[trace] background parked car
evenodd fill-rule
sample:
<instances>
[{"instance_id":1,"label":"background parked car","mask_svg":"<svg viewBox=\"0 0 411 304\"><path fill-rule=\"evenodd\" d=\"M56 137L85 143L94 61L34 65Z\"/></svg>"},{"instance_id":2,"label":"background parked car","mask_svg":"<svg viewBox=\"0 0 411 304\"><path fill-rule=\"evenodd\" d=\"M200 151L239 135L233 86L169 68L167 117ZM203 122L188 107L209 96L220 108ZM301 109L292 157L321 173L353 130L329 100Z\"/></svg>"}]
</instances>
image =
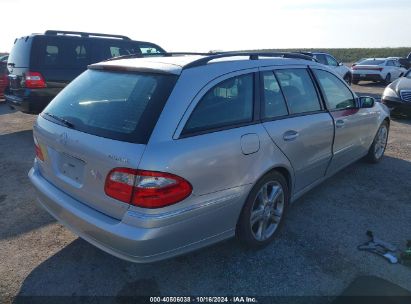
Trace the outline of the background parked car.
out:
<instances>
[{"instance_id":1,"label":"background parked car","mask_svg":"<svg viewBox=\"0 0 411 304\"><path fill-rule=\"evenodd\" d=\"M384 58L369 58L352 67L352 82L357 85L361 81L382 81L387 84L405 74L406 71L407 70L400 66L399 62L396 60Z\"/></svg>"},{"instance_id":2,"label":"background parked car","mask_svg":"<svg viewBox=\"0 0 411 304\"><path fill-rule=\"evenodd\" d=\"M58 31L46 31L45 34L34 34L16 39L8 60L9 78L10 85L5 94L6 100L17 109L27 113L39 113L65 86L86 69L88 65L113 57L130 54L161 53L165 52L161 47L150 42L134 41L127 37L118 35L111 35L92 33Z\"/></svg>"},{"instance_id":3,"label":"background parked car","mask_svg":"<svg viewBox=\"0 0 411 304\"><path fill-rule=\"evenodd\" d=\"M4 91L8 84L8 79L7 75L8 75L7 67L7 63L5 62L0 62L0 100L3 100L4 98Z\"/></svg>"},{"instance_id":4,"label":"background parked car","mask_svg":"<svg viewBox=\"0 0 411 304\"><path fill-rule=\"evenodd\" d=\"M9 55L7 54L8 55L4 55L0 56L0 62L7 62Z\"/></svg>"},{"instance_id":5,"label":"background parked car","mask_svg":"<svg viewBox=\"0 0 411 304\"><path fill-rule=\"evenodd\" d=\"M387 86L384 91L382 97L382 102L388 106L394 113L401 113L411 115L411 70L408 70L404 76L396 80Z\"/></svg>"},{"instance_id":6,"label":"background parked car","mask_svg":"<svg viewBox=\"0 0 411 304\"><path fill-rule=\"evenodd\" d=\"M319 52L302 52L303 54L311 56L321 63L328 66L330 68L336 73L342 77L348 84L351 84L352 79L351 70L346 66L342 63L338 61L331 55L327 53Z\"/></svg>"}]
</instances>

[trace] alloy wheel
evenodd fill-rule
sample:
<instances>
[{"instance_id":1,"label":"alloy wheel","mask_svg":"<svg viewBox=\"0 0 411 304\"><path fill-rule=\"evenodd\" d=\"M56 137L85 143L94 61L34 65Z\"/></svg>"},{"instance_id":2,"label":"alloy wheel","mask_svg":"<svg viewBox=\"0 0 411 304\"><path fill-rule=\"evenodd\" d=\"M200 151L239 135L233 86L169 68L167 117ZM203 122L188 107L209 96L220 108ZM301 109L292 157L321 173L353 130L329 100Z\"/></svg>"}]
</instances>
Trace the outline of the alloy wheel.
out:
<instances>
[{"instance_id":1,"label":"alloy wheel","mask_svg":"<svg viewBox=\"0 0 411 304\"><path fill-rule=\"evenodd\" d=\"M374 154L376 159L377 159L381 158L385 150L387 142L388 135L388 131L386 126L384 125L382 125L378 131L374 148Z\"/></svg>"},{"instance_id":2,"label":"alloy wheel","mask_svg":"<svg viewBox=\"0 0 411 304\"><path fill-rule=\"evenodd\" d=\"M284 192L281 184L275 181L269 181L262 186L258 192L254 201L251 211L250 224L253 237L258 241L264 241L272 236L278 227L284 213L285 201Z\"/></svg>"}]
</instances>

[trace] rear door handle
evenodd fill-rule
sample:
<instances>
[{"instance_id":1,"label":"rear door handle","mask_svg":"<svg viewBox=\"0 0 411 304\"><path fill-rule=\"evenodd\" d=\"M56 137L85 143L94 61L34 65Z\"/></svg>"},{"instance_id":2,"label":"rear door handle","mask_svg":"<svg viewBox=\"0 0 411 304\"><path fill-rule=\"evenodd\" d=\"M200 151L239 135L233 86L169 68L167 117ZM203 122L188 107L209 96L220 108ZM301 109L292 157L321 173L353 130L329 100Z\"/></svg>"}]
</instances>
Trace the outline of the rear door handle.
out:
<instances>
[{"instance_id":1,"label":"rear door handle","mask_svg":"<svg viewBox=\"0 0 411 304\"><path fill-rule=\"evenodd\" d=\"M336 128L341 128L345 125L345 121L343 120L337 120L336 123Z\"/></svg>"},{"instance_id":2,"label":"rear door handle","mask_svg":"<svg viewBox=\"0 0 411 304\"><path fill-rule=\"evenodd\" d=\"M283 135L283 139L286 141L291 141L296 139L299 135L299 133L298 132L293 130L288 130L290 131L286 131Z\"/></svg>"}]
</instances>

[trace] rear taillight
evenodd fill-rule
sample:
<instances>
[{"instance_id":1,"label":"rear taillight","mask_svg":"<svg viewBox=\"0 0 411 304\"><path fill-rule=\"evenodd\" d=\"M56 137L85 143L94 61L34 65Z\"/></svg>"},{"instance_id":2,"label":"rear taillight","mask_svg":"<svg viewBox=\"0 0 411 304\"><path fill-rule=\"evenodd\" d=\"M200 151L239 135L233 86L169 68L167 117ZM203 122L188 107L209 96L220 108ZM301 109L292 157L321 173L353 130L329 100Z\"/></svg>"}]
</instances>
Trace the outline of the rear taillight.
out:
<instances>
[{"instance_id":1,"label":"rear taillight","mask_svg":"<svg viewBox=\"0 0 411 304\"><path fill-rule=\"evenodd\" d=\"M36 72L26 72L24 78L24 86L27 88L44 88L46 87L46 83L43 77L40 73Z\"/></svg>"},{"instance_id":2,"label":"rear taillight","mask_svg":"<svg viewBox=\"0 0 411 304\"><path fill-rule=\"evenodd\" d=\"M368 67L364 66L366 67L360 66L352 66L352 70L374 70L381 71L384 69L380 67Z\"/></svg>"},{"instance_id":3,"label":"rear taillight","mask_svg":"<svg viewBox=\"0 0 411 304\"><path fill-rule=\"evenodd\" d=\"M140 207L147 208L158 208L174 204L188 197L192 192L192 187L190 183L181 177L167 173L132 169L128 168L114 168L107 176L105 184L105 193L109 196L121 201Z\"/></svg>"},{"instance_id":4,"label":"rear taillight","mask_svg":"<svg viewBox=\"0 0 411 304\"><path fill-rule=\"evenodd\" d=\"M36 158L42 161L44 161L44 156L40 146L35 136L34 138L35 152Z\"/></svg>"}]
</instances>

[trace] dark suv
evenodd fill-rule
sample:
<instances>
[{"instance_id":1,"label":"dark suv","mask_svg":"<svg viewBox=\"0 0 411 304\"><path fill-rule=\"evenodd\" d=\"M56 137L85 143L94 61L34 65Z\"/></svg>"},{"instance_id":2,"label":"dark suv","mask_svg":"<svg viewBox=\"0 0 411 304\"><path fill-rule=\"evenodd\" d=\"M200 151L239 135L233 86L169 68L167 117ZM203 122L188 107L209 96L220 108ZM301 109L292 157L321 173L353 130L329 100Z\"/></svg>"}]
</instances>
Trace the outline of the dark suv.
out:
<instances>
[{"instance_id":1,"label":"dark suv","mask_svg":"<svg viewBox=\"0 0 411 304\"><path fill-rule=\"evenodd\" d=\"M130 54L165 53L163 49L157 45L150 42L134 41L125 36L78 32L58 31L47 31L43 34L34 34L16 39L8 60L9 80L9 86L6 90L5 97L8 103L13 107L25 113L40 113L49 102L70 82L85 70L89 64L99 62L109 58Z\"/></svg>"}]
</instances>

